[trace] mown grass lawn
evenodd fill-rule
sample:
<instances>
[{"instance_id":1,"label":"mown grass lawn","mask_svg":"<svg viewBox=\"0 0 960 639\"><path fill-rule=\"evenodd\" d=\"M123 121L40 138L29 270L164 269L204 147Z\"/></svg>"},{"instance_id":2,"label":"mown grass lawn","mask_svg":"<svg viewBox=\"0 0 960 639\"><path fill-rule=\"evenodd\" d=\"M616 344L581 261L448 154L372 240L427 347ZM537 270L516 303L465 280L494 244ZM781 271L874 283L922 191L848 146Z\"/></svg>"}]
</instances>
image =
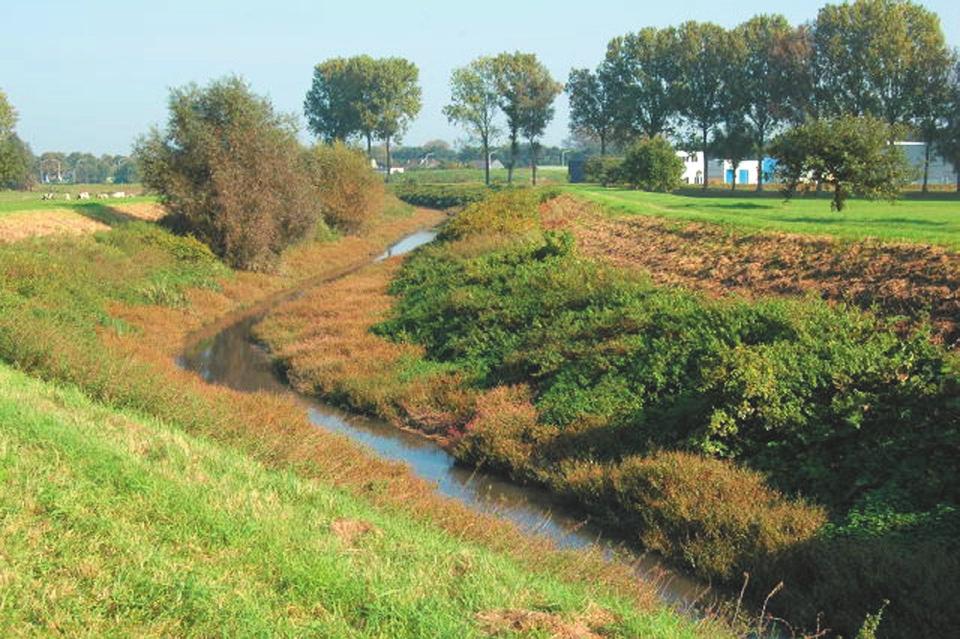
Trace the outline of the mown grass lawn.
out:
<instances>
[{"instance_id":1,"label":"mown grass lawn","mask_svg":"<svg viewBox=\"0 0 960 639\"><path fill-rule=\"evenodd\" d=\"M484 179L484 169L464 168L459 169L433 169L413 170L392 176L391 182L396 183L440 184L457 183L482 183ZM538 183L548 184L565 183L567 179L567 167L546 166L537 168ZM531 180L531 170L527 166L514 170L514 183L519 184L529 184ZM507 169L491 169L491 181L506 183L508 175Z\"/></svg>"},{"instance_id":2,"label":"mown grass lawn","mask_svg":"<svg viewBox=\"0 0 960 639\"><path fill-rule=\"evenodd\" d=\"M707 195L691 192L664 194L588 185L571 185L564 188L571 193L601 204L609 213L617 215L644 215L727 225L743 229L837 236L851 239L874 238L890 241L904 241L936 244L960 250L960 200L940 195L925 200L913 196L893 203L850 200L846 209L841 213L830 211L829 195L798 197L788 202L775 193L733 195L724 193L711 193Z\"/></svg>"},{"instance_id":3,"label":"mown grass lawn","mask_svg":"<svg viewBox=\"0 0 960 639\"><path fill-rule=\"evenodd\" d=\"M97 405L74 389L43 383L0 364L0 556L4 597L0 597L0 627L6 632L76 636L229 636L445 637L486 636L483 613L506 609L547 610L557 619L573 624L600 603L608 612L602 624L610 636L692 637L692 625L664 609L643 615L616 601L596 602L581 588L523 571L507 558L458 540L400 514L379 511L343 491L279 470L270 470L240 452L190 436L158 420Z\"/></svg>"}]
</instances>

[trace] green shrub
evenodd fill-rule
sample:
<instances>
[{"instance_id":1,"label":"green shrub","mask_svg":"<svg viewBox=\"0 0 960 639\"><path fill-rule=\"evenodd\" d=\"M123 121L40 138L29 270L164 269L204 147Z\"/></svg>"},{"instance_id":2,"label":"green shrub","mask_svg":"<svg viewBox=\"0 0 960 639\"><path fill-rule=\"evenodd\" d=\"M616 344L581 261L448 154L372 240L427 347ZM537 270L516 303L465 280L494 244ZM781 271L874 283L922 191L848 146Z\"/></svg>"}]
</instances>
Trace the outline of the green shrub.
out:
<instances>
[{"instance_id":1,"label":"green shrub","mask_svg":"<svg viewBox=\"0 0 960 639\"><path fill-rule=\"evenodd\" d=\"M490 189L482 185L468 184L433 184L397 183L390 186L399 199L415 206L438 209L445 209L464 206L481 200L488 195Z\"/></svg>"},{"instance_id":2,"label":"green shrub","mask_svg":"<svg viewBox=\"0 0 960 639\"><path fill-rule=\"evenodd\" d=\"M620 157L598 156L591 156L585 161L584 170L584 177L587 182L599 183L604 186L621 181L621 169L624 158Z\"/></svg>"},{"instance_id":3,"label":"green shrub","mask_svg":"<svg viewBox=\"0 0 960 639\"><path fill-rule=\"evenodd\" d=\"M267 99L253 94L247 85L237 77L213 82L203 89L193 84L171 91L169 123L166 131L155 130L138 143L136 153L146 186L159 193L163 202L172 213L168 220L175 229L194 235L234 267L262 271L271 268L279 255L286 247L309 236L319 218L319 203L305 171L295 128L287 117L276 114Z\"/></svg>"},{"instance_id":4,"label":"green shrub","mask_svg":"<svg viewBox=\"0 0 960 639\"><path fill-rule=\"evenodd\" d=\"M667 140L661 136L650 138L641 138L630 146L619 170L619 177L621 181L633 187L648 191L666 192L679 188L684 170L684 163Z\"/></svg>"},{"instance_id":5,"label":"green shrub","mask_svg":"<svg viewBox=\"0 0 960 639\"><path fill-rule=\"evenodd\" d=\"M383 211L386 193L382 179L371 170L369 163L363 154L338 142L333 145L316 145L307 154L307 169L319 200L323 217L330 226L345 232L356 232L370 225Z\"/></svg>"},{"instance_id":6,"label":"green shrub","mask_svg":"<svg viewBox=\"0 0 960 639\"><path fill-rule=\"evenodd\" d=\"M540 216L539 211L540 197L538 191L531 189L510 189L492 195L470 205L451 220L443 229L441 237L447 239L458 239L486 233L520 235L540 228Z\"/></svg>"},{"instance_id":7,"label":"green shrub","mask_svg":"<svg viewBox=\"0 0 960 639\"><path fill-rule=\"evenodd\" d=\"M713 300L680 290L664 288L577 257L569 235L531 232L527 226L504 224L496 206L486 206L465 217L457 240L424 248L408 258L389 290L398 297L390 317L374 330L391 338L419 343L431 361L451 366L472 386L486 391L456 450L460 458L552 487L652 546L710 576L737 581L747 569L760 600L781 580L788 581L780 610L813 625L817 610L830 610L829 624L850 635L885 596L893 600L883 624L943 628L956 618L946 601L956 588L921 588L924 575L956 584L960 531L944 525L958 510L960 491L955 478L960 439L960 388L955 359L921 332L905 336L873 315L813 299ZM799 493L819 507L781 497ZM529 387L521 395L498 387ZM920 621L924 613L938 618L935 624Z\"/></svg>"}]
</instances>

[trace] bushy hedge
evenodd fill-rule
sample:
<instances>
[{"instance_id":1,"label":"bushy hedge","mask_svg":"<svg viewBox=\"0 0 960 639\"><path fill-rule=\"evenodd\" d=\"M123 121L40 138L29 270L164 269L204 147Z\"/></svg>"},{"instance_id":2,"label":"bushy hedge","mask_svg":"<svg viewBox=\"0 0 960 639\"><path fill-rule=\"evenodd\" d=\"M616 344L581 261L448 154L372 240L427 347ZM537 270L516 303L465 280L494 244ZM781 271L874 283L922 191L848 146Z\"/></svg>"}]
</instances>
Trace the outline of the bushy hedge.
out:
<instances>
[{"instance_id":1,"label":"bushy hedge","mask_svg":"<svg viewBox=\"0 0 960 639\"><path fill-rule=\"evenodd\" d=\"M921 332L903 338L888 324L870 314L813 300L710 300L684 291L658 287L576 256L570 236L501 223L526 217L510 208L520 200L468 216L470 233L448 233L453 241L422 249L408 259L390 290L398 298L391 317L375 329L381 334L424 345L428 359L453 367L478 389L491 389L462 435L458 453L467 461L496 467L518 478L544 483L639 536L645 542L715 578L739 580L742 571L753 572L758 590L785 579L790 583L789 611L828 610L847 632L880 606L879 587L860 589L859 582L883 556L887 591L908 597L914 582L898 581L897 573L958 576L946 568L909 569L912 544L926 538L925 562L939 554L952 558L943 564L956 567L957 537L936 533L955 520L960 488L955 480L960 448L960 383L955 360ZM889 627L909 628L923 607L898 605L888 611ZM837 555L857 535L870 549L847 561ZM958 620L948 609L930 611L940 620ZM923 595L931 606L943 599L932 590ZM784 499L798 493L820 506ZM504 228L523 230L505 240ZM811 562L811 548L826 558ZM823 508L833 523L825 527Z\"/></svg>"},{"instance_id":2,"label":"bushy hedge","mask_svg":"<svg viewBox=\"0 0 960 639\"><path fill-rule=\"evenodd\" d=\"M587 182L599 183L605 186L609 184L616 183L621 181L621 170L624 159L623 157L599 156L592 156L585 161L584 170L584 177Z\"/></svg>"},{"instance_id":3,"label":"bushy hedge","mask_svg":"<svg viewBox=\"0 0 960 639\"><path fill-rule=\"evenodd\" d=\"M357 232L367 227L382 213L386 194L383 180L370 169L369 163L363 154L338 142L333 145L317 145L308 152L306 158L307 171L318 198L324 220L331 226L346 232Z\"/></svg>"},{"instance_id":4,"label":"bushy hedge","mask_svg":"<svg viewBox=\"0 0 960 639\"><path fill-rule=\"evenodd\" d=\"M470 184L432 184L398 183L391 187L398 198L412 205L437 209L445 209L464 206L481 200L489 194L490 189L482 185Z\"/></svg>"},{"instance_id":5,"label":"bushy hedge","mask_svg":"<svg viewBox=\"0 0 960 639\"><path fill-rule=\"evenodd\" d=\"M647 191L666 192L679 188L684 170L683 160L677 156L674 147L662 136L656 136L652 138L641 138L630 146L621 165L617 176L619 180L633 187Z\"/></svg>"},{"instance_id":6,"label":"bushy hedge","mask_svg":"<svg viewBox=\"0 0 960 639\"><path fill-rule=\"evenodd\" d=\"M255 95L240 78L230 77L215 81L202 88L193 84L171 91L169 120L166 131L155 130L138 143L136 154L145 185L158 193L172 214L170 221L173 228L194 235L234 267L251 270L269 270L286 247L309 236L320 218L319 204L303 166L301 148L297 140L295 127L287 117L276 113L267 98Z\"/></svg>"}]
</instances>

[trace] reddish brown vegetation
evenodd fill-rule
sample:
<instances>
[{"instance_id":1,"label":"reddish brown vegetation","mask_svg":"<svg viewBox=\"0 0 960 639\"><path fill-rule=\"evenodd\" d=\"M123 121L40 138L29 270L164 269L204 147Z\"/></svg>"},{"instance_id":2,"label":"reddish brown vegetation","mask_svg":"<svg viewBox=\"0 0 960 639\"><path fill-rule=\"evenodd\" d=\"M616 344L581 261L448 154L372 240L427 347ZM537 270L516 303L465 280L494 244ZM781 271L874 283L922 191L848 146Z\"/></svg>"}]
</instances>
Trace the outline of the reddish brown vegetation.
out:
<instances>
[{"instance_id":1,"label":"reddish brown vegetation","mask_svg":"<svg viewBox=\"0 0 960 639\"><path fill-rule=\"evenodd\" d=\"M484 631L493 636L514 636L515 634L544 633L552 639L600 639L605 636L604 629L617 621L613 614L600 608L592 607L583 613L572 618L566 618L556 613L519 609L497 610L485 611L477 614L477 619Z\"/></svg>"},{"instance_id":2,"label":"reddish brown vegetation","mask_svg":"<svg viewBox=\"0 0 960 639\"><path fill-rule=\"evenodd\" d=\"M774 233L739 234L715 225L672 221L649 217L609 218L597 206L566 195L543 204L547 227L572 229L582 250L587 256L598 257L621 267L644 269L658 284L681 285L719 295L731 293L751 296L816 294L827 300L849 303L865 309L876 308L883 314L920 320L928 313L937 339L955 347L960 337L960 255L940 247L918 244L894 244L875 241L847 241L830 238Z\"/></svg>"},{"instance_id":3,"label":"reddish brown vegetation","mask_svg":"<svg viewBox=\"0 0 960 639\"><path fill-rule=\"evenodd\" d=\"M385 417L398 425L415 424L423 432L444 437L453 428L462 423L473 402L469 393L461 389L457 377L443 374L403 375L404 366L420 357L423 350L412 345L394 343L370 333L369 328L384 317L392 301L386 290L399 262L391 260L364 269L360 272L309 291L301 297L277 307L266 320L256 328L257 335L269 343L275 357L287 371L290 383L300 392L329 398L344 403L353 408Z\"/></svg>"},{"instance_id":4,"label":"reddish brown vegetation","mask_svg":"<svg viewBox=\"0 0 960 639\"><path fill-rule=\"evenodd\" d=\"M509 523L470 511L466 506L439 496L431 485L413 476L401 465L376 458L346 438L313 427L296 401L267 393L244 393L205 383L200 377L177 368L172 357L197 335L234 319L236 310L258 306L281 290L302 285L302 281L327 277L359 265L391 241L419 227L437 223L444 214L421 210L414 217L381 224L364 238L346 238L334 244L304 246L285 256L280 274L243 273L225 284L222 292L194 291L183 310L156 306L114 308L114 312L139 329L140 333L121 336L104 331L104 349L95 355L53 333L46 335L24 328L19 335L36 354L29 365L36 372L74 381L98 399L121 404L187 427L193 433L236 446L269 466L295 469L301 476L333 483L378 505L420 518L459 537L505 553L529 569L546 572L575 583L592 584L599 591L617 593L632 600L646 610L661 605L654 585L638 580L628 566L608 563L599 553L556 551L547 540L525 535ZM712 636L719 627L707 619L701 624L705 636ZM391 265L376 267L388 273ZM436 389L421 389L427 395Z\"/></svg>"}]
</instances>

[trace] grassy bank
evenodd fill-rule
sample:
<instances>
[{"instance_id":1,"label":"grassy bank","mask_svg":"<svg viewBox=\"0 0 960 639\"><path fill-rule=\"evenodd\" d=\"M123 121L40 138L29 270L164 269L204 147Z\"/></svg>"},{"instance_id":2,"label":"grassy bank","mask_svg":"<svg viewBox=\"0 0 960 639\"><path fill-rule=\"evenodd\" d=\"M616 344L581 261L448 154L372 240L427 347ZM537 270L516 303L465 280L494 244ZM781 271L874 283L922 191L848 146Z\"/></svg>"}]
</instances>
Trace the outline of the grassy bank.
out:
<instances>
[{"instance_id":1,"label":"grassy bank","mask_svg":"<svg viewBox=\"0 0 960 639\"><path fill-rule=\"evenodd\" d=\"M822 611L825 625L853 635L865 617L890 599L881 636L940 636L958 623L948 602L958 573L956 492L952 481L958 444L956 361L921 333L903 336L882 318L812 300L711 300L585 260L575 252L570 235L541 231L536 197L518 191L472 206L446 227L444 243L419 250L401 266L381 265L283 306L257 329L297 386L446 438L460 458L552 487L644 543L709 577L737 582L745 571L751 574L750 592L761 601L781 578L786 584L769 608L811 628Z\"/></svg>"},{"instance_id":2,"label":"grassy bank","mask_svg":"<svg viewBox=\"0 0 960 639\"><path fill-rule=\"evenodd\" d=\"M484 170L475 168L461 168L459 169L435 169L409 170L405 173L392 176L391 181L396 184L414 183L419 184L451 184L484 183ZM537 168L538 183L547 184L559 184L567 181L567 167L546 166ZM530 167L518 167L514 172L514 183L518 185L530 184L532 177ZM506 184L508 175L507 169L491 169L491 182L496 183Z\"/></svg>"},{"instance_id":3,"label":"grassy bank","mask_svg":"<svg viewBox=\"0 0 960 639\"><path fill-rule=\"evenodd\" d=\"M318 635L344 637L479 637L520 617L530 630L579 629L600 636L693 636L670 614L640 614L623 600L593 598L583 589L526 571L507 557L457 539L401 513L387 513L328 484L307 480L289 470L270 470L237 450L185 434L181 428L129 411L120 411L97 404L76 390L42 383L0 364L0 462L4 479L0 495L4 531L5 596L0 604L0 628L71 635L210 636Z\"/></svg>"},{"instance_id":4,"label":"grassy bank","mask_svg":"<svg viewBox=\"0 0 960 639\"><path fill-rule=\"evenodd\" d=\"M272 275L228 271L204 246L145 223L126 224L107 233L71 238L41 238L0 246L0 359L23 372L0 369L0 434L4 441L5 560L16 562L3 583L23 595L4 599L1 615L8 628L34 623L40 633L60 630L69 634L207 635L233 628L238 635L427 636L550 635L573 628L583 636L711 636L727 634L716 624L694 624L658 604L653 585L638 582L626 566L609 565L597 555L553 552L546 542L524 536L511 526L445 501L399 466L374 459L348 440L316 430L292 400L210 386L175 366L172 357L191 333L300 282L349 270L401 235L443 218L442 214L400 208L364 235L294 247Z\"/></svg>"},{"instance_id":5,"label":"grassy bank","mask_svg":"<svg viewBox=\"0 0 960 639\"><path fill-rule=\"evenodd\" d=\"M664 194L588 185L571 185L564 188L577 195L603 205L613 215L644 215L680 220L715 223L750 231L760 230L833 236L851 239L874 238L885 240L930 243L954 249L960 248L960 200L952 197L938 197L927 199L907 199L893 203L850 200L842 214L831 212L827 199L808 196L786 201L776 193L745 193L740 196L728 194L685 192L681 194Z\"/></svg>"}]
</instances>

